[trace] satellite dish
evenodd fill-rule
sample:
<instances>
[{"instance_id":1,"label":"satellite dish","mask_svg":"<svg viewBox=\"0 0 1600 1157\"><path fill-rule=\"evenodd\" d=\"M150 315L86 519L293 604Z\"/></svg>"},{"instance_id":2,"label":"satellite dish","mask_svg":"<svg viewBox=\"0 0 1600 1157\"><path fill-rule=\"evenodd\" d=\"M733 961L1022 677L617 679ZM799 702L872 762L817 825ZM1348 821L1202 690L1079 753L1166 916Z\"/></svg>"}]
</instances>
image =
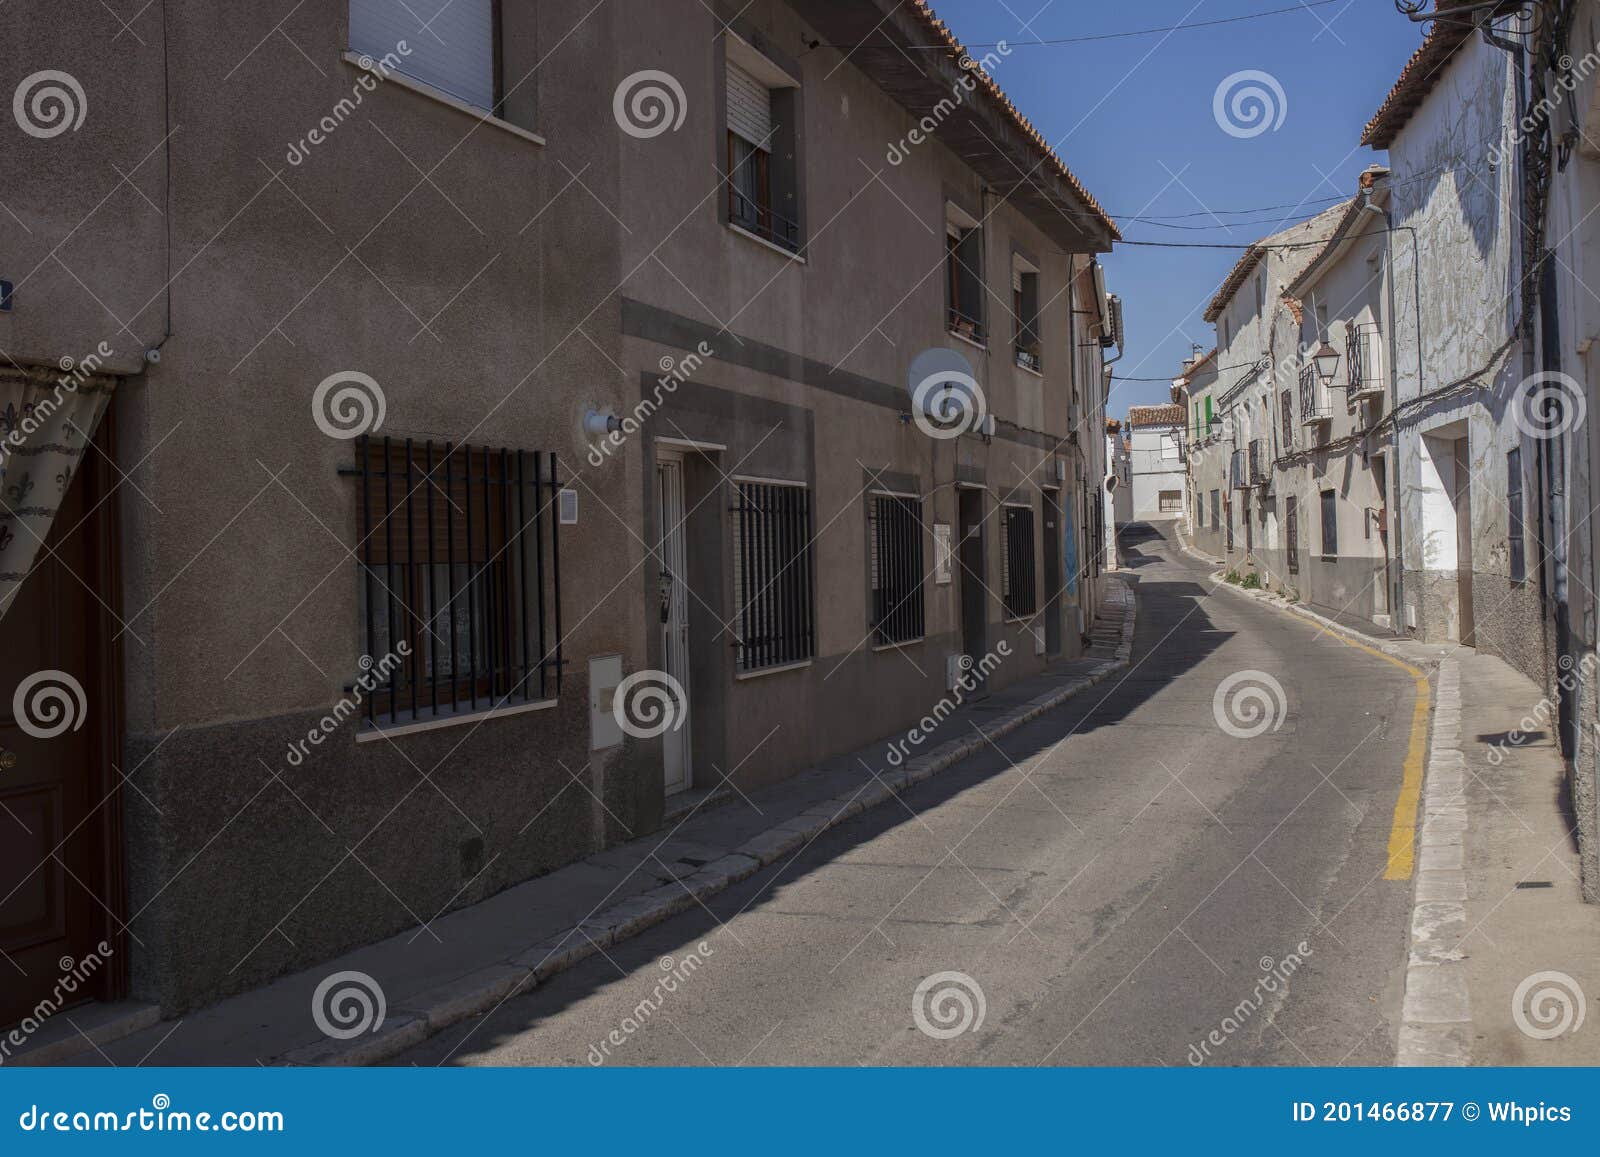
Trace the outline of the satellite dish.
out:
<instances>
[{"instance_id":1,"label":"satellite dish","mask_svg":"<svg viewBox=\"0 0 1600 1157\"><path fill-rule=\"evenodd\" d=\"M913 417L920 429L932 437L949 438L968 432L981 432L987 415L984 395L970 364L960 352L946 347L935 347L924 351L913 360L908 372L908 390L911 397Z\"/></svg>"},{"instance_id":2,"label":"satellite dish","mask_svg":"<svg viewBox=\"0 0 1600 1157\"><path fill-rule=\"evenodd\" d=\"M1105 480L1105 488L1108 493L1113 493L1117 488L1118 484L1118 478L1114 475L1108 475Z\"/></svg>"}]
</instances>

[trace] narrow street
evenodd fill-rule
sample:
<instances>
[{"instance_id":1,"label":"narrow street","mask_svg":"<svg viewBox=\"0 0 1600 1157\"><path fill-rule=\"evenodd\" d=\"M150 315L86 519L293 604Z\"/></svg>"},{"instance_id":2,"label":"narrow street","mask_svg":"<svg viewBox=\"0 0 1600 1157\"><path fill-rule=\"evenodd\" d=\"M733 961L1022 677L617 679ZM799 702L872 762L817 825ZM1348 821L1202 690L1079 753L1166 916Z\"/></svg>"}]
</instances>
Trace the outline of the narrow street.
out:
<instances>
[{"instance_id":1,"label":"narrow street","mask_svg":"<svg viewBox=\"0 0 1600 1157\"><path fill-rule=\"evenodd\" d=\"M394 1064L1145 1065L1392 1064L1412 883L1382 879L1410 724L1411 681L1399 668L1319 634L1315 626L1210 587L1209 570L1160 533L1138 525L1123 539L1124 562L1137 581L1138 621L1132 669L913 790L828 832L800 853L711 899L710 910L694 909L400 1055ZM1221 681L1247 669L1271 674L1288 694L1282 727L1248 739L1225 734L1212 710ZM982 993L982 1021L945 1040L917 1030L912 995L926 976L964 972ZM676 965L698 952L697 966L650 1010L638 1008Z\"/></svg>"}]
</instances>

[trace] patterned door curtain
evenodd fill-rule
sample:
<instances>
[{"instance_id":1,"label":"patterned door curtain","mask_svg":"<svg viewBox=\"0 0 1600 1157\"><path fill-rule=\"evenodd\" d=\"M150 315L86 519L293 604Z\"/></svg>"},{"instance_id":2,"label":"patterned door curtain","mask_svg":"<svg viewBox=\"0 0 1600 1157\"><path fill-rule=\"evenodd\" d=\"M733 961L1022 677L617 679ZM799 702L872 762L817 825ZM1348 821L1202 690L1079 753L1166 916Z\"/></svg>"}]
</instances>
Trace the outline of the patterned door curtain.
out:
<instances>
[{"instance_id":1,"label":"patterned door curtain","mask_svg":"<svg viewBox=\"0 0 1600 1157\"><path fill-rule=\"evenodd\" d=\"M8 368L0 372L0 620L5 615L39 555L58 510L114 391L115 378L75 370L62 374Z\"/></svg>"}]
</instances>

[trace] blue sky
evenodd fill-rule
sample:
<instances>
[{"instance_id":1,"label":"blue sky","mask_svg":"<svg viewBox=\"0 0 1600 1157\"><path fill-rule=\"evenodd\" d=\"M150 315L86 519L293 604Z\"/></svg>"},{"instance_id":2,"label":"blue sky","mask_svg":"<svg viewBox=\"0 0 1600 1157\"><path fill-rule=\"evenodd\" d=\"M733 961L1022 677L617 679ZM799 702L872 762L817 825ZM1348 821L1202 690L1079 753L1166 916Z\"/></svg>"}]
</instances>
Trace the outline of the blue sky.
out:
<instances>
[{"instance_id":1,"label":"blue sky","mask_svg":"<svg viewBox=\"0 0 1600 1157\"><path fill-rule=\"evenodd\" d=\"M1398 14L1391 0L1305 0L1310 8L1216 27L1059 46L1028 45L1029 41L1113 33L1244 15L1295 6L1298 0L1162 0L1117 4L1064 0L933 0L933 7L965 44L1008 41L1012 52L995 66L994 77L1106 209L1117 216L1124 238L1171 242L1247 243L1352 195L1360 170L1386 156L1358 144L1362 130L1420 41L1424 28ZM1108 403L1109 416L1123 416L1129 405L1167 400L1167 385L1194 340L1210 348L1215 333L1201 315L1239 251L1120 247L1106 258L1108 287L1123 297L1129 344L1117 372L1160 382L1120 381ZM1224 78L1246 70L1267 72L1283 92L1281 125L1249 137L1229 135L1213 115L1213 97ZM1125 220L1129 216L1172 218L1164 223ZM1276 206L1262 213L1227 212Z\"/></svg>"}]
</instances>

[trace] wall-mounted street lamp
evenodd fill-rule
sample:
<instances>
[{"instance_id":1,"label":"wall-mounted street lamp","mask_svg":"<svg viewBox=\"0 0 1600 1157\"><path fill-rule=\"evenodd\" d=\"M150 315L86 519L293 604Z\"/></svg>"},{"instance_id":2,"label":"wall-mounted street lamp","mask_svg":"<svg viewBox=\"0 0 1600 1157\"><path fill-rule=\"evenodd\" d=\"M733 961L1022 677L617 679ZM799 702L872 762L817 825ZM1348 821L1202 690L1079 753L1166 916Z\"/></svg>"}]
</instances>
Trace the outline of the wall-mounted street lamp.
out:
<instances>
[{"instance_id":1,"label":"wall-mounted street lamp","mask_svg":"<svg viewBox=\"0 0 1600 1157\"><path fill-rule=\"evenodd\" d=\"M1312 360L1318 375L1323 385L1327 386L1331 384L1337 371L1340 355L1325 339L1312 356Z\"/></svg>"}]
</instances>

